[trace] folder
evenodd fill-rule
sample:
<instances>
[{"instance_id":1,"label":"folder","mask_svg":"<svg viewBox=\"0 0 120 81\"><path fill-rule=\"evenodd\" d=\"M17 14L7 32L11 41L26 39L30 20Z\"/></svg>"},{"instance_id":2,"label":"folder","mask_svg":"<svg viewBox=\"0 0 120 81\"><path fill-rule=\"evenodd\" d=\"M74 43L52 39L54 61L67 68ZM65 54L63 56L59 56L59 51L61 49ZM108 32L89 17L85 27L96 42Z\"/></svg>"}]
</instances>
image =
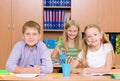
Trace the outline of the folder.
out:
<instances>
[{"instance_id":1,"label":"folder","mask_svg":"<svg viewBox=\"0 0 120 81\"><path fill-rule=\"evenodd\" d=\"M0 70L0 75L9 75L11 73L9 71L2 69L4 70Z\"/></svg>"}]
</instances>

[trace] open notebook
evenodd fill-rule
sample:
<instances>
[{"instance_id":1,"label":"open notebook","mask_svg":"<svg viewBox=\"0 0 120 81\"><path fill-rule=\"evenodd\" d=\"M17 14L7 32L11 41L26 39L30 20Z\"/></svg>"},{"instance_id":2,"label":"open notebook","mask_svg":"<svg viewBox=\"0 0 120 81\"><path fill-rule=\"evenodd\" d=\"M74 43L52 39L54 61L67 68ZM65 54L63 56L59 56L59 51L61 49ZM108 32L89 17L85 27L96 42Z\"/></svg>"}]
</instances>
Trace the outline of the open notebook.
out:
<instances>
[{"instance_id":1,"label":"open notebook","mask_svg":"<svg viewBox=\"0 0 120 81\"><path fill-rule=\"evenodd\" d=\"M42 76L45 74L41 73L39 74L15 74L17 78L18 77L29 78L30 78Z\"/></svg>"},{"instance_id":2,"label":"open notebook","mask_svg":"<svg viewBox=\"0 0 120 81\"><path fill-rule=\"evenodd\" d=\"M107 76L114 75L115 74L120 75L120 69L111 69L109 73L97 73L85 74L79 74L82 76Z\"/></svg>"},{"instance_id":3,"label":"open notebook","mask_svg":"<svg viewBox=\"0 0 120 81\"><path fill-rule=\"evenodd\" d=\"M110 76L112 74L106 73L92 73L88 74L79 74L82 76Z\"/></svg>"}]
</instances>

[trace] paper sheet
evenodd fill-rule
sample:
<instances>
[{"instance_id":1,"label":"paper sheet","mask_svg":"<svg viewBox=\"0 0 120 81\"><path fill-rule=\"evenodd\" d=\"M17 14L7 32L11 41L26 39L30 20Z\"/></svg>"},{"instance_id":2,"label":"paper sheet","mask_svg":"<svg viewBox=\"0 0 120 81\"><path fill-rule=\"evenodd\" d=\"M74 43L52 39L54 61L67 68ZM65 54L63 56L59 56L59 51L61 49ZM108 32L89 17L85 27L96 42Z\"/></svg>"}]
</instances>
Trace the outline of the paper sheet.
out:
<instances>
[{"instance_id":1,"label":"paper sheet","mask_svg":"<svg viewBox=\"0 0 120 81\"><path fill-rule=\"evenodd\" d=\"M107 74L105 73L93 73L89 74L79 74L82 76L101 76Z\"/></svg>"},{"instance_id":2,"label":"paper sheet","mask_svg":"<svg viewBox=\"0 0 120 81\"><path fill-rule=\"evenodd\" d=\"M15 74L17 78L18 77L22 77L27 78L31 78L39 76L39 74Z\"/></svg>"}]
</instances>

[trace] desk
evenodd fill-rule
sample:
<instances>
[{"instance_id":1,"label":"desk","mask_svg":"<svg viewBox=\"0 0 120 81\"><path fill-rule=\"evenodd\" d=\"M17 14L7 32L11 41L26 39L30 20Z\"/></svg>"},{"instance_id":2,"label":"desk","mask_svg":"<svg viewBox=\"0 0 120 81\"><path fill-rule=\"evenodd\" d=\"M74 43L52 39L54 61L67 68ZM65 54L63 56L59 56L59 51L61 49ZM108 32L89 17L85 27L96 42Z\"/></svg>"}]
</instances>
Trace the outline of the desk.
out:
<instances>
[{"instance_id":1,"label":"desk","mask_svg":"<svg viewBox=\"0 0 120 81\"><path fill-rule=\"evenodd\" d=\"M13 81L115 81L117 80L113 79L109 76L81 76L78 74L71 74L70 78L64 78L61 73L51 73L53 74L48 74L33 78L22 78L14 76L2 76L1 75L0 80L4 81L2 80Z\"/></svg>"}]
</instances>

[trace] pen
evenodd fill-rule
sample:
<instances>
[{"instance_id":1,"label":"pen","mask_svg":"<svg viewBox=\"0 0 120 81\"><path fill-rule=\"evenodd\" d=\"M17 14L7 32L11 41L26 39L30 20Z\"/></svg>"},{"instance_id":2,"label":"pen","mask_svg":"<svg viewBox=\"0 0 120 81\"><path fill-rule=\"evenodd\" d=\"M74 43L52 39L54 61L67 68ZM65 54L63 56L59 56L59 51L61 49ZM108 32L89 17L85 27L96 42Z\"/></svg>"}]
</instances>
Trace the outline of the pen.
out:
<instances>
[{"instance_id":1,"label":"pen","mask_svg":"<svg viewBox=\"0 0 120 81\"><path fill-rule=\"evenodd\" d=\"M34 65L29 65L32 67L34 67Z\"/></svg>"},{"instance_id":2,"label":"pen","mask_svg":"<svg viewBox=\"0 0 120 81\"><path fill-rule=\"evenodd\" d=\"M40 59L41 64L42 63L42 59Z\"/></svg>"}]
</instances>

